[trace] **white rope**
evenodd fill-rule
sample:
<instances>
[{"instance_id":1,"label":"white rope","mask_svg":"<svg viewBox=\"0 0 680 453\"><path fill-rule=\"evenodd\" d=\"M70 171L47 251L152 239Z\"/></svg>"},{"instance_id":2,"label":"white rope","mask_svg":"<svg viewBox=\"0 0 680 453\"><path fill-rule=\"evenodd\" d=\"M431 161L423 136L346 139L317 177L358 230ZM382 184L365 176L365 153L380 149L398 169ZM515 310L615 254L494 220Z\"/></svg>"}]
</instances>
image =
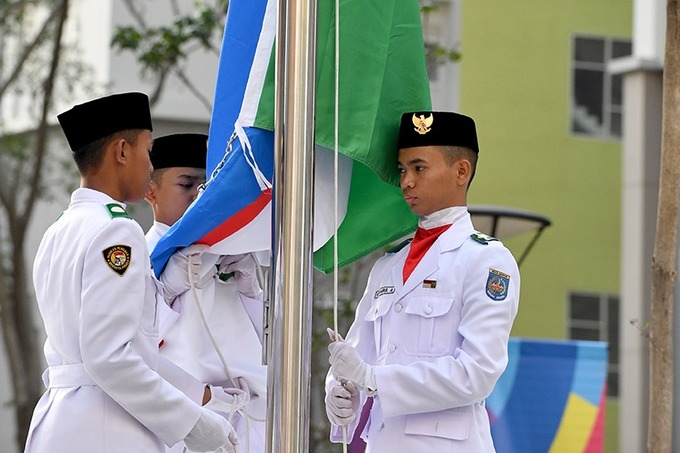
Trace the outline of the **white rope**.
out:
<instances>
[{"instance_id":1,"label":"white rope","mask_svg":"<svg viewBox=\"0 0 680 453\"><path fill-rule=\"evenodd\" d=\"M197 291L197 287L191 267L191 259L200 255L191 255L189 258L188 273L189 281L191 286L194 301L198 310L200 320L205 330L229 380L234 388L240 388L233 377L226 360L221 350L210 329L201 306L200 299ZM261 419L248 414L247 406L243 406L242 410L244 415L246 432L246 453L250 452L250 421L261 422L266 422L266 419ZM235 411L235 406L233 406L229 415L228 420L231 424ZM259 278L262 272L256 258L255 260ZM238 445L235 452L238 453Z\"/></svg>"},{"instance_id":2,"label":"white rope","mask_svg":"<svg viewBox=\"0 0 680 453\"><path fill-rule=\"evenodd\" d=\"M254 176L259 186L261 191L267 190L272 188L272 183L268 180L260 169L253 154L251 145L247 135L239 120L234 124L235 129L230 137L225 149L224 155L211 174L209 179L199 187L199 197L208 185L213 182L225 164L227 159L233 150L232 145L234 140L238 138L247 164L250 166Z\"/></svg>"},{"instance_id":3,"label":"white rope","mask_svg":"<svg viewBox=\"0 0 680 453\"><path fill-rule=\"evenodd\" d=\"M251 168L261 190L272 189L272 183L267 179L259 168L255 159L249 139L239 119L238 118L234 126L235 126L235 132L239 139L246 161Z\"/></svg>"},{"instance_id":4,"label":"white rope","mask_svg":"<svg viewBox=\"0 0 680 453\"><path fill-rule=\"evenodd\" d=\"M338 200L339 188L339 84L340 50L340 0L335 0L335 74L334 97L334 230L333 265L334 269L333 276L333 295L334 305L333 309L334 331L339 334L338 319L338 303L339 295L338 282L339 278L338 265L338 220L339 202ZM342 439L343 453L347 453L348 443L347 426L342 426Z\"/></svg>"}]
</instances>

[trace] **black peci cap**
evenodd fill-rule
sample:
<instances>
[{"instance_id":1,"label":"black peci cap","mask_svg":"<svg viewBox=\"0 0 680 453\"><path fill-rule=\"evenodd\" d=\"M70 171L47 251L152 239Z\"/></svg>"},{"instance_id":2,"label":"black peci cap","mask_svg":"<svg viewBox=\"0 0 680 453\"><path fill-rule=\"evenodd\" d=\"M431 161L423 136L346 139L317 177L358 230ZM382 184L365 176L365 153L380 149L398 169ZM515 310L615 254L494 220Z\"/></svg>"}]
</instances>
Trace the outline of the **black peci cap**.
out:
<instances>
[{"instance_id":1,"label":"black peci cap","mask_svg":"<svg viewBox=\"0 0 680 453\"><path fill-rule=\"evenodd\" d=\"M148 96L144 93L134 92L116 94L92 100L85 103L76 105L72 108L58 115L57 117L71 149L74 152L95 141L120 131L135 129L143 129L152 130L152 126Z\"/></svg>"},{"instance_id":2,"label":"black peci cap","mask_svg":"<svg viewBox=\"0 0 680 453\"><path fill-rule=\"evenodd\" d=\"M467 116L452 112L409 112L402 115L399 132L398 149L405 148L427 146L457 146L470 148L475 152L479 152L475 123L473 119Z\"/></svg>"},{"instance_id":3,"label":"black peci cap","mask_svg":"<svg viewBox=\"0 0 680 453\"><path fill-rule=\"evenodd\" d=\"M206 168L206 159L208 135L202 134L184 133L186 134L174 134L165 136L155 139L153 145L151 153L151 161L154 169L159 169L173 167L179 167Z\"/></svg>"}]
</instances>

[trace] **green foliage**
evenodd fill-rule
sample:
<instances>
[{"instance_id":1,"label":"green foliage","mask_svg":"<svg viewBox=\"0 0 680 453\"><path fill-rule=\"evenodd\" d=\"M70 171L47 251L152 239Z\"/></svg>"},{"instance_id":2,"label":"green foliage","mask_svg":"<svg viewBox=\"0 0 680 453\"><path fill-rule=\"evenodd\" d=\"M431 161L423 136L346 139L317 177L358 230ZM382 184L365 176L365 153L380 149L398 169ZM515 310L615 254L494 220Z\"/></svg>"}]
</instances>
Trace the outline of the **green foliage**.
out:
<instances>
[{"instance_id":1,"label":"green foliage","mask_svg":"<svg viewBox=\"0 0 680 453\"><path fill-rule=\"evenodd\" d=\"M428 65L439 65L451 62L460 61L461 55L457 48L446 48L436 43L426 43L425 53ZM434 13L436 14L441 5L432 0L420 0L420 12L424 22L430 14ZM426 27L424 23L424 32Z\"/></svg>"},{"instance_id":2,"label":"green foliage","mask_svg":"<svg viewBox=\"0 0 680 453\"><path fill-rule=\"evenodd\" d=\"M26 159L26 154L29 144L25 134L8 134L0 136L0 152L15 159L22 160Z\"/></svg>"},{"instance_id":3,"label":"green foliage","mask_svg":"<svg viewBox=\"0 0 680 453\"><path fill-rule=\"evenodd\" d=\"M218 0L213 5L208 5L201 1L196 2L193 14L189 15L179 15L171 24L155 27L126 25L117 27L112 38L112 47L120 51L129 51L133 53L144 70L154 73L159 73L181 63L187 56L187 50L193 45L198 45L205 49L212 49L212 44L215 33L221 33L223 29L223 22L228 6L228 0ZM462 56L456 48L446 48L435 43L426 47L426 55L428 63L437 65L458 61ZM440 5L430 0L421 0L421 13L425 19L431 13L436 13Z\"/></svg>"},{"instance_id":4,"label":"green foliage","mask_svg":"<svg viewBox=\"0 0 680 453\"><path fill-rule=\"evenodd\" d=\"M448 62L455 62L460 60L461 56L460 52L454 48L445 48L436 44L431 46L426 46L426 57L427 61L437 64L444 64Z\"/></svg>"},{"instance_id":5,"label":"green foliage","mask_svg":"<svg viewBox=\"0 0 680 453\"><path fill-rule=\"evenodd\" d=\"M169 25L139 29L129 25L117 27L112 39L112 47L121 50L128 50L134 53L144 69L157 72L179 63L187 56L187 49L192 45L198 45L205 49L211 49L214 32L222 32L222 19L226 10L226 2L218 2L218 7L198 4L193 15L180 16Z\"/></svg>"}]
</instances>

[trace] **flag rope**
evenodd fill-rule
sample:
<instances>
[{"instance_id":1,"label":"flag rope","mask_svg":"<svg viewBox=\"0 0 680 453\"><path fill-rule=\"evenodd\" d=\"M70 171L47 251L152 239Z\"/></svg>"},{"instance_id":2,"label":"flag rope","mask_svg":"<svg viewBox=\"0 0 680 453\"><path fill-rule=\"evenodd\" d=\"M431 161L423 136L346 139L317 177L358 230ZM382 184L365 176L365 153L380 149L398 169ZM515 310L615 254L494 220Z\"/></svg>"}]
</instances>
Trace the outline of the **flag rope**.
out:
<instances>
[{"instance_id":1,"label":"flag rope","mask_svg":"<svg viewBox=\"0 0 680 453\"><path fill-rule=\"evenodd\" d=\"M197 308L199 315L199 319L219 359L227 377L231 384L235 388L241 388L236 381L218 344L214 337L203 312L197 288L198 282L196 282L191 268L197 264L196 260L201 256L197 254L191 254L188 258L189 260L187 272L189 281L191 288L194 302ZM261 422L266 422L265 418L258 418L248 413L246 405L239 409L243 411L245 422L246 441L245 443L246 453L250 452L250 421ZM236 408L232 404L232 408L227 419L231 424L235 414ZM239 453L239 448L235 445L235 453ZM250 395L250 390L246 388L248 399ZM256 267L258 262L255 257Z\"/></svg>"},{"instance_id":2,"label":"flag rope","mask_svg":"<svg viewBox=\"0 0 680 453\"><path fill-rule=\"evenodd\" d=\"M258 166L249 140L241 122L240 117L234 125L236 133L239 139L244 155L246 161L253 171L256 180L259 186L262 191L272 188L272 184L264 175Z\"/></svg>"},{"instance_id":3,"label":"flag rope","mask_svg":"<svg viewBox=\"0 0 680 453\"><path fill-rule=\"evenodd\" d=\"M340 0L335 0L335 67L334 75L335 79L334 90L334 225L333 258L333 289L334 311L333 315L334 323L334 331L339 334L338 319L338 301L339 297L338 282L339 278L338 263L338 240L339 182L339 74L340 52ZM342 426L342 437L343 453L347 453L348 447L347 430L347 426Z\"/></svg>"}]
</instances>

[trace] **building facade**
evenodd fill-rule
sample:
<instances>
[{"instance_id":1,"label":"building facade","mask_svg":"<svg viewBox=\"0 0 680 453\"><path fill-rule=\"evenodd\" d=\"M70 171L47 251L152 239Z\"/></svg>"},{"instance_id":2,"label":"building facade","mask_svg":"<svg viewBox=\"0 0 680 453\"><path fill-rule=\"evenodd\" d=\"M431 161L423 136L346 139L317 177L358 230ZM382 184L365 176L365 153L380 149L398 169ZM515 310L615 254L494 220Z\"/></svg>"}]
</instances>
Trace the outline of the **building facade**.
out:
<instances>
[{"instance_id":1,"label":"building facade","mask_svg":"<svg viewBox=\"0 0 680 453\"><path fill-rule=\"evenodd\" d=\"M620 346L621 329L635 329L621 319L621 297L622 141L624 120L631 112L623 112L623 77L608 71L609 61L632 54L632 2L615 0L596 2L580 0L571 2L502 2L462 2L460 39L461 47L459 99L460 110L477 120L480 146L479 172L471 188L468 202L508 206L538 212L553 222L521 266L522 282L521 304L512 335L520 337L609 341L608 405L606 409L605 452L619 452ZM505 241L512 250L521 250L525 237Z\"/></svg>"}]
</instances>

